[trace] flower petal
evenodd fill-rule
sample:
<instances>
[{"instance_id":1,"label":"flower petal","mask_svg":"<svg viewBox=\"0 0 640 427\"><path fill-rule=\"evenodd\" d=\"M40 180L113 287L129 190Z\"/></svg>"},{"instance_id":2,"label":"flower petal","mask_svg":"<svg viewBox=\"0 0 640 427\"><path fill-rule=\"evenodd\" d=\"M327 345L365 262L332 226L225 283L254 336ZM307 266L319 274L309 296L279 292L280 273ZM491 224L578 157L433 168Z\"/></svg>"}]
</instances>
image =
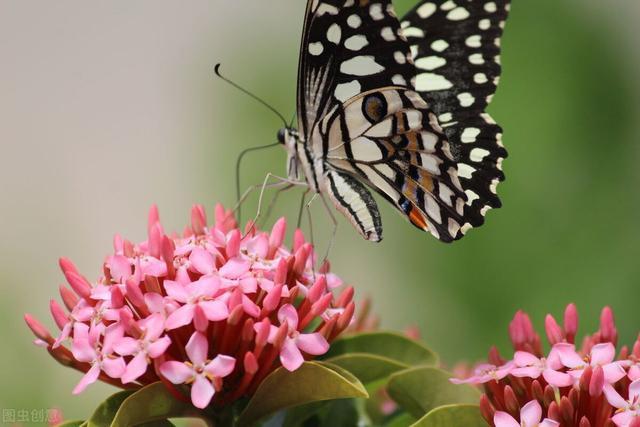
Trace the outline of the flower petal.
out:
<instances>
[{"instance_id":1,"label":"flower petal","mask_svg":"<svg viewBox=\"0 0 640 427\"><path fill-rule=\"evenodd\" d=\"M516 351L514 355L514 362L517 367L525 367L540 364L540 359L534 355L530 353L523 351Z\"/></svg>"},{"instance_id":2,"label":"flower petal","mask_svg":"<svg viewBox=\"0 0 640 427\"><path fill-rule=\"evenodd\" d=\"M222 378L227 376L232 373L235 367L236 360L232 357L224 355L218 355L210 362L205 366L205 371L212 376Z\"/></svg>"},{"instance_id":3,"label":"flower petal","mask_svg":"<svg viewBox=\"0 0 640 427\"><path fill-rule=\"evenodd\" d=\"M623 367L618 363L614 362L602 366L603 372L604 370L605 381L612 384L615 383L627 375L627 374Z\"/></svg>"},{"instance_id":4,"label":"flower petal","mask_svg":"<svg viewBox=\"0 0 640 427\"><path fill-rule=\"evenodd\" d=\"M127 356L135 354L139 349L139 341L133 338L129 337L123 337L114 343L113 349L119 354L123 356Z\"/></svg>"},{"instance_id":5,"label":"flower petal","mask_svg":"<svg viewBox=\"0 0 640 427\"><path fill-rule=\"evenodd\" d=\"M560 423L556 421L552 420L548 418L545 418L539 425L538 427L559 427L560 425Z\"/></svg>"},{"instance_id":6,"label":"flower petal","mask_svg":"<svg viewBox=\"0 0 640 427\"><path fill-rule=\"evenodd\" d=\"M585 366L585 362L581 356L575 351L575 347L573 344L565 343L559 343L554 345L553 349L559 356L562 363L565 367L574 369L576 368Z\"/></svg>"},{"instance_id":7,"label":"flower petal","mask_svg":"<svg viewBox=\"0 0 640 427\"><path fill-rule=\"evenodd\" d=\"M148 365L146 356L144 352L140 352L131 360L127 366L125 371L120 380L125 384L134 381L145 373L147 369Z\"/></svg>"},{"instance_id":8,"label":"flower petal","mask_svg":"<svg viewBox=\"0 0 640 427\"><path fill-rule=\"evenodd\" d=\"M528 426L535 426L539 423L542 416L542 409L540 405L536 400L532 400L526 404L521 408L520 415L521 424Z\"/></svg>"},{"instance_id":9,"label":"flower petal","mask_svg":"<svg viewBox=\"0 0 640 427\"><path fill-rule=\"evenodd\" d=\"M208 342L206 336L200 332L195 332L191 337L187 343L185 347L188 356L191 362L196 365L203 365L207 358L208 352Z\"/></svg>"},{"instance_id":10,"label":"flower petal","mask_svg":"<svg viewBox=\"0 0 640 427\"><path fill-rule=\"evenodd\" d=\"M123 357L119 357L115 358L108 357L103 359L101 366L102 370L109 376L113 378L120 378L124 373L126 369L126 364Z\"/></svg>"},{"instance_id":11,"label":"flower petal","mask_svg":"<svg viewBox=\"0 0 640 427\"><path fill-rule=\"evenodd\" d=\"M192 251L190 255L189 260L191 264L200 274L207 275L213 273L215 270L215 259L213 255L208 251L200 247L195 247Z\"/></svg>"},{"instance_id":12,"label":"flower petal","mask_svg":"<svg viewBox=\"0 0 640 427\"><path fill-rule=\"evenodd\" d=\"M168 361L163 363L160 367L160 371L163 376L173 384L182 384L192 379L195 374L193 368L186 365L185 363L176 361Z\"/></svg>"},{"instance_id":13,"label":"flower petal","mask_svg":"<svg viewBox=\"0 0 640 427\"><path fill-rule=\"evenodd\" d=\"M149 357L153 358L157 358L164 354L167 349L171 343L171 338L165 336L148 345L147 352Z\"/></svg>"},{"instance_id":14,"label":"flower petal","mask_svg":"<svg viewBox=\"0 0 640 427\"><path fill-rule=\"evenodd\" d=\"M179 308L169 315L165 323L166 330L171 330L189 324L193 319L194 314L195 306L191 304L187 304Z\"/></svg>"},{"instance_id":15,"label":"flower petal","mask_svg":"<svg viewBox=\"0 0 640 427\"><path fill-rule=\"evenodd\" d=\"M640 380L635 380L637 381L632 382L629 387L629 401L635 401L640 395Z\"/></svg>"},{"instance_id":16,"label":"flower petal","mask_svg":"<svg viewBox=\"0 0 640 427\"><path fill-rule=\"evenodd\" d=\"M203 276L203 277L187 286L187 288L191 294L191 295L200 297L203 296L210 297L214 297L220 287L220 279L216 276Z\"/></svg>"},{"instance_id":17,"label":"flower petal","mask_svg":"<svg viewBox=\"0 0 640 427\"><path fill-rule=\"evenodd\" d=\"M511 371L511 375L518 377L522 377L537 378L541 375L542 372L539 368L535 367L522 367L520 368L515 368Z\"/></svg>"},{"instance_id":18,"label":"flower petal","mask_svg":"<svg viewBox=\"0 0 640 427\"><path fill-rule=\"evenodd\" d=\"M203 311L208 320L213 321L225 320L229 316L229 312L226 304L221 301L212 300L210 301L202 301L197 304Z\"/></svg>"},{"instance_id":19,"label":"flower petal","mask_svg":"<svg viewBox=\"0 0 640 427\"><path fill-rule=\"evenodd\" d=\"M250 269L250 264L249 262L238 257L236 257L229 260L220 268L219 273L220 275L230 279L235 279L239 278L244 274Z\"/></svg>"},{"instance_id":20,"label":"flower petal","mask_svg":"<svg viewBox=\"0 0 640 427\"><path fill-rule=\"evenodd\" d=\"M187 291L183 285L175 281L165 280L163 284L168 296L169 297L177 301L182 303L186 303L189 299L189 295Z\"/></svg>"},{"instance_id":21,"label":"flower petal","mask_svg":"<svg viewBox=\"0 0 640 427\"><path fill-rule=\"evenodd\" d=\"M495 427L520 427L520 423L515 420L512 416L505 412L501 411L495 411L493 422L494 420Z\"/></svg>"},{"instance_id":22,"label":"flower petal","mask_svg":"<svg viewBox=\"0 0 640 427\"><path fill-rule=\"evenodd\" d=\"M543 377L550 385L558 387L565 387L570 386L574 384L574 378L570 375L566 373L555 371L551 369L545 369L543 372ZM539 422L539 418L538 420L535 422Z\"/></svg>"},{"instance_id":23,"label":"flower petal","mask_svg":"<svg viewBox=\"0 0 640 427\"><path fill-rule=\"evenodd\" d=\"M193 405L198 408L203 409L209 404L215 392L214 388L210 381L202 375L198 375L195 380L192 386L191 393L191 397Z\"/></svg>"},{"instance_id":24,"label":"flower petal","mask_svg":"<svg viewBox=\"0 0 640 427\"><path fill-rule=\"evenodd\" d=\"M86 373L79 382L73 390L72 394L78 394L85 390L87 386L91 384L96 381L100 373L100 368L98 364L94 364Z\"/></svg>"},{"instance_id":25,"label":"flower petal","mask_svg":"<svg viewBox=\"0 0 640 427\"><path fill-rule=\"evenodd\" d=\"M590 353L591 357L591 365L603 365L611 363L615 357L615 346L611 343L601 343L593 346Z\"/></svg>"},{"instance_id":26,"label":"flower petal","mask_svg":"<svg viewBox=\"0 0 640 427\"><path fill-rule=\"evenodd\" d=\"M292 372L299 368L304 361L303 357L300 351L292 339L286 338L280 351L280 360L283 366L288 370Z\"/></svg>"},{"instance_id":27,"label":"flower petal","mask_svg":"<svg viewBox=\"0 0 640 427\"><path fill-rule=\"evenodd\" d=\"M627 407L627 401L615 390L611 384L605 383L603 390L606 398L610 405L614 407L619 409Z\"/></svg>"},{"instance_id":28,"label":"flower petal","mask_svg":"<svg viewBox=\"0 0 640 427\"><path fill-rule=\"evenodd\" d=\"M298 323L298 315L297 311L293 305L289 304L285 304L279 309L277 314L280 324L284 324L286 320L290 330L296 330Z\"/></svg>"},{"instance_id":29,"label":"flower petal","mask_svg":"<svg viewBox=\"0 0 640 427\"><path fill-rule=\"evenodd\" d=\"M313 355L321 355L326 353L329 349L329 344L323 335L319 333L311 333L309 334L300 334L296 339L296 344L300 349L306 353Z\"/></svg>"}]
</instances>

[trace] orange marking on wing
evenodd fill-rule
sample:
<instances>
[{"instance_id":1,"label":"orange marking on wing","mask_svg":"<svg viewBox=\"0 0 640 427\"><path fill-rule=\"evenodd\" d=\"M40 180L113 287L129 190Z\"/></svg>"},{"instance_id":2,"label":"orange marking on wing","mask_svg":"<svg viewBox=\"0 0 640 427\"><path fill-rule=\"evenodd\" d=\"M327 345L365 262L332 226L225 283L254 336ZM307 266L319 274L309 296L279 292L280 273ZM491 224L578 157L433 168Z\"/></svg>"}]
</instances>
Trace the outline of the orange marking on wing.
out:
<instances>
[{"instance_id":1,"label":"orange marking on wing","mask_svg":"<svg viewBox=\"0 0 640 427\"><path fill-rule=\"evenodd\" d=\"M429 229L426 223L425 219L421 213L416 209L413 206L409 214L409 218L412 223L425 231Z\"/></svg>"}]
</instances>

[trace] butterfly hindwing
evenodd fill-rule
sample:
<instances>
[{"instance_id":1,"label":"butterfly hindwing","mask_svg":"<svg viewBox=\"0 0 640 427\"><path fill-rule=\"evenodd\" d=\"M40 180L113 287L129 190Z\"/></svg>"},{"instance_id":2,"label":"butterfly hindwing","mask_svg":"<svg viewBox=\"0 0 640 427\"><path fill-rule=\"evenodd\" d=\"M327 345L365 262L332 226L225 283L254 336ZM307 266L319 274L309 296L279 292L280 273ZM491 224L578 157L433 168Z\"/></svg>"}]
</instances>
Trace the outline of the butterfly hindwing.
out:
<instances>
[{"instance_id":1,"label":"butterfly hindwing","mask_svg":"<svg viewBox=\"0 0 640 427\"><path fill-rule=\"evenodd\" d=\"M410 45L416 69L415 88L425 99L436 114L450 143L452 153L458 165L458 174L468 200L464 210L467 223L462 230L481 225L487 209L500 207L501 203L496 194L496 185L505 178L501 170L502 160L508 155L501 142L502 130L485 111L495 92L501 71L500 60L500 39L509 8L509 0L433 0L421 2L402 19L403 31Z\"/></svg>"},{"instance_id":2,"label":"butterfly hindwing","mask_svg":"<svg viewBox=\"0 0 640 427\"><path fill-rule=\"evenodd\" d=\"M322 138L327 141L325 156L326 162L330 169L352 176L364 182L388 200L416 226L447 242L454 240L464 222L462 211L466 199L457 177L456 166L443 133L427 104L416 92L402 87L389 87L379 90L366 92L349 100L324 119L319 127L323 133Z\"/></svg>"}]
</instances>

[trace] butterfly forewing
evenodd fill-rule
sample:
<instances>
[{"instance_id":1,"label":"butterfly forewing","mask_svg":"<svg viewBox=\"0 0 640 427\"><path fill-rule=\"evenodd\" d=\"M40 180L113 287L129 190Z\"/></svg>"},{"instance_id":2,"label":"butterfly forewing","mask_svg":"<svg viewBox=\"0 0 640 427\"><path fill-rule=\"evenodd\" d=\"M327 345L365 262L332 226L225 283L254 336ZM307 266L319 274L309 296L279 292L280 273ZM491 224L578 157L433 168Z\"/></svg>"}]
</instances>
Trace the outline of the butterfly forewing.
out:
<instances>
[{"instance_id":1,"label":"butterfly forewing","mask_svg":"<svg viewBox=\"0 0 640 427\"><path fill-rule=\"evenodd\" d=\"M500 39L509 8L509 0L437 0L421 2L402 19L403 32L409 42L416 69L415 88L426 100L437 115L451 146L451 150L458 167L459 177L468 199L464 212L467 223L462 230L483 224L486 210L502 205L496 194L496 186L504 177L500 166L507 154L501 143L502 130L484 111L495 92L501 70L500 61Z\"/></svg>"},{"instance_id":2,"label":"butterfly forewing","mask_svg":"<svg viewBox=\"0 0 640 427\"><path fill-rule=\"evenodd\" d=\"M308 0L300 54L298 77L298 110L299 128L304 136L308 136L314 124L328 113L333 107L362 92L393 85L408 86L415 75L415 69L411 63L411 55L390 1L352 0Z\"/></svg>"}]
</instances>

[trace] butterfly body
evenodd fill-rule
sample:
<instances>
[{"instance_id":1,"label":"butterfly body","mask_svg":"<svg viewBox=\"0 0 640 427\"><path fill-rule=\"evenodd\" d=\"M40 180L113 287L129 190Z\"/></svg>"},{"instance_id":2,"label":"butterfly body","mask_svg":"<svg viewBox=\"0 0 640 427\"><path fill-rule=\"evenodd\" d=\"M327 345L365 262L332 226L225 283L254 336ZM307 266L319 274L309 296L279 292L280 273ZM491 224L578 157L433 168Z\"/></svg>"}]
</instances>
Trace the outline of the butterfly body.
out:
<instances>
[{"instance_id":1,"label":"butterfly body","mask_svg":"<svg viewBox=\"0 0 640 427\"><path fill-rule=\"evenodd\" d=\"M496 86L484 85L491 75L497 83L498 67L493 63L482 66L479 62L494 59L473 50L484 45L482 37L468 32L493 30L491 41L506 15L506 1L469 0L422 2L400 23L389 0L308 0L300 56L297 105L298 129L284 128L277 136L287 151L289 180L306 181L311 191L328 195L337 209L345 215L364 238L374 241L382 240L382 225L377 205L369 190L373 190L389 202L415 226L446 242L460 239L469 228L482 224L487 209L500 206L494 188L503 177L500 168L506 153L500 143L501 130L483 111ZM438 19L444 33L429 27L429 19ZM465 31L458 31L454 21L462 21ZM479 15L470 22L470 10ZM492 21L480 12L498 17ZM434 54L438 51L447 53L440 58ZM497 55L493 44L490 55Z\"/></svg>"}]
</instances>

